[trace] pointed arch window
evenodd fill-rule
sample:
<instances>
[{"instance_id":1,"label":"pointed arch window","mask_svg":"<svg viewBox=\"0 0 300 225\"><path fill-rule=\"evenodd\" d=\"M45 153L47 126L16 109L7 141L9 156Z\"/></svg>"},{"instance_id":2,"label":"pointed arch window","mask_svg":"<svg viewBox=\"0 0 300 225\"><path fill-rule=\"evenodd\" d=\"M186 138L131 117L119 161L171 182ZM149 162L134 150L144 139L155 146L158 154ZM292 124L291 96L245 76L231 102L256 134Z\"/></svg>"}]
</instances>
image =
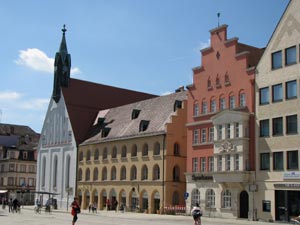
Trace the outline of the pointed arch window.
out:
<instances>
[{"instance_id":1,"label":"pointed arch window","mask_svg":"<svg viewBox=\"0 0 300 225\"><path fill-rule=\"evenodd\" d=\"M114 165L111 170L111 180L116 180L116 168Z\"/></svg>"},{"instance_id":2,"label":"pointed arch window","mask_svg":"<svg viewBox=\"0 0 300 225\"><path fill-rule=\"evenodd\" d=\"M107 153L108 155L107 151L108 153L106 146L103 150L102 159L105 160L107 159Z\"/></svg>"},{"instance_id":3,"label":"pointed arch window","mask_svg":"<svg viewBox=\"0 0 300 225\"><path fill-rule=\"evenodd\" d=\"M126 167L124 166L122 166L120 176L120 180L126 180Z\"/></svg>"},{"instance_id":4,"label":"pointed arch window","mask_svg":"<svg viewBox=\"0 0 300 225\"><path fill-rule=\"evenodd\" d=\"M132 147L131 152L131 157L137 157L137 146L135 143Z\"/></svg>"},{"instance_id":5,"label":"pointed arch window","mask_svg":"<svg viewBox=\"0 0 300 225\"><path fill-rule=\"evenodd\" d=\"M154 155L160 155L160 145L157 141L154 146Z\"/></svg>"},{"instance_id":6,"label":"pointed arch window","mask_svg":"<svg viewBox=\"0 0 300 225\"><path fill-rule=\"evenodd\" d=\"M93 175L93 181L97 181L98 179L98 168L94 168Z\"/></svg>"},{"instance_id":7,"label":"pointed arch window","mask_svg":"<svg viewBox=\"0 0 300 225\"><path fill-rule=\"evenodd\" d=\"M117 148L115 145L112 150L112 156L111 154L112 159L116 159L117 157Z\"/></svg>"},{"instance_id":8,"label":"pointed arch window","mask_svg":"<svg viewBox=\"0 0 300 225\"><path fill-rule=\"evenodd\" d=\"M148 145L146 142L143 146L142 156L148 156Z\"/></svg>"},{"instance_id":9,"label":"pointed arch window","mask_svg":"<svg viewBox=\"0 0 300 225\"><path fill-rule=\"evenodd\" d=\"M58 164L58 159L57 155L55 155L53 165L53 188L56 188L57 186L57 180Z\"/></svg>"},{"instance_id":10,"label":"pointed arch window","mask_svg":"<svg viewBox=\"0 0 300 225\"><path fill-rule=\"evenodd\" d=\"M87 168L85 176L85 180L88 181L90 180L90 170L91 169Z\"/></svg>"},{"instance_id":11,"label":"pointed arch window","mask_svg":"<svg viewBox=\"0 0 300 225\"><path fill-rule=\"evenodd\" d=\"M99 149L95 149L94 155L94 159L95 161L99 160Z\"/></svg>"},{"instance_id":12,"label":"pointed arch window","mask_svg":"<svg viewBox=\"0 0 300 225\"><path fill-rule=\"evenodd\" d=\"M70 177L71 161L71 157L69 154L66 159L66 166L65 181L65 188L69 188L70 186Z\"/></svg>"},{"instance_id":13,"label":"pointed arch window","mask_svg":"<svg viewBox=\"0 0 300 225\"><path fill-rule=\"evenodd\" d=\"M131 168L130 175L130 179L132 180L136 180L137 178L137 170L136 166L132 166Z\"/></svg>"},{"instance_id":14,"label":"pointed arch window","mask_svg":"<svg viewBox=\"0 0 300 225\"><path fill-rule=\"evenodd\" d=\"M174 156L180 156L180 147L178 143L174 143Z\"/></svg>"},{"instance_id":15,"label":"pointed arch window","mask_svg":"<svg viewBox=\"0 0 300 225\"><path fill-rule=\"evenodd\" d=\"M81 152L83 151L79 152L79 161L82 162L83 160L83 152Z\"/></svg>"},{"instance_id":16,"label":"pointed arch window","mask_svg":"<svg viewBox=\"0 0 300 225\"><path fill-rule=\"evenodd\" d=\"M82 169L80 168L78 172L78 181L82 181Z\"/></svg>"},{"instance_id":17,"label":"pointed arch window","mask_svg":"<svg viewBox=\"0 0 300 225\"><path fill-rule=\"evenodd\" d=\"M91 153L90 150L87 150L86 157L86 161L90 161L91 157Z\"/></svg>"},{"instance_id":18,"label":"pointed arch window","mask_svg":"<svg viewBox=\"0 0 300 225\"><path fill-rule=\"evenodd\" d=\"M173 181L175 182L179 182L180 178L180 168L177 166L176 165L173 169Z\"/></svg>"},{"instance_id":19,"label":"pointed arch window","mask_svg":"<svg viewBox=\"0 0 300 225\"><path fill-rule=\"evenodd\" d=\"M121 152L121 156L122 158L126 158L127 156L127 147L124 145L122 148Z\"/></svg>"},{"instance_id":20,"label":"pointed arch window","mask_svg":"<svg viewBox=\"0 0 300 225\"><path fill-rule=\"evenodd\" d=\"M142 174L141 172L142 176L142 180L148 180L148 169L146 165L145 164L142 168Z\"/></svg>"},{"instance_id":21,"label":"pointed arch window","mask_svg":"<svg viewBox=\"0 0 300 225\"><path fill-rule=\"evenodd\" d=\"M160 169L158 165L154 165L153 170L153 180L159 180L160 178Z\"/></svg>"},{"instance_id":22,"label":"pointed arch window","mask_svg":"<svg viewBox=\"0 0 300 225\"><path fill-rule=\"evenodd\" d=\"M102 181L103 181L107 180L107 169L105 166L102 170Z\"/></svg>"},{"instance_id":23,"label":"pointed arch window","mask_svg":"<svg viewBox=\"0 0 300 225\"><path fill-rule=\"evenodd\" d=\"M41 173L42 177L42 181L41 184L42 182L42 187L45 187L46 171L46 157L43 157L43 161L41 162L43 162L42 167L42 175Z\"/></svg>"}]
</instances>

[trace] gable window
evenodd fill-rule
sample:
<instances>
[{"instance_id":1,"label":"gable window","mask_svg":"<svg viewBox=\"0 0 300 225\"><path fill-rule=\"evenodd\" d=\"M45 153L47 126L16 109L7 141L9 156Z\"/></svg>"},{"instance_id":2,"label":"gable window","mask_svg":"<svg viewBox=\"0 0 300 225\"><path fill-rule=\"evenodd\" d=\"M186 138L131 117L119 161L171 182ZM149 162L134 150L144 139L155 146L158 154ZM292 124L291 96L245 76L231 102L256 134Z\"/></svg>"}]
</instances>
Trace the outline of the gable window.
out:
<instances>
[{"instance_id":1,"label":"gable window","mask_svg":"<svg viewBox=\"0 0 300 225\"><path fill-rule=\"evenodd\" d=\"M196 128L193 132L193 144L198 144L199 142L199 130L197 129Z\"/></svg>"},{"instance_id":2,"label":"gable window","mask_svg":"<svg viewBox=\"0 0 300 225\"><path fill-rule=\"evenodd\" d=\"M261 153L260 156L260 170L269 170L270 168L270 153Z\"/></svg>"},{"instance_id":3,"label":"gable window","mask_svg":"<svg viewBox=\"0 0 300 225\"><path fill-rule=\"evenodd\" d=\"M273 53L272 54L272 69L275 69L282 68L282 52L281 50Z\"/></svg>"},{"instance_id":4,"label":"gable window","mask_svg":"<svg viewBox=\"0 0 300 225\"><path fill-rule=\"evenodd\" d=\"M297 120L297 115L290 115L292 116L287 116L286 119L286 133L289 134L296 134L298 133L297 128L298 127Z\"/></svg>"},{"instance_id":5,"label":"gable window","mask_svg":"<svg viewBox=\"0 0 300 225\"><path fill-rule=\"evenodd\" d=\"M292 47L285 49L285 64L288 65L295 64L296 62L296 46L292 46Z\"/></svg>"},{"instance_id":6,"label":"gable window","mask_svg":"<svg viewBox=\"0 0 300 225\"><path fill-rule=\"evenodd\" d=\"M202 114L206 114L207 112L207 103L206 102L202 102Z\"/></svg>"},{"instance_id":7,"label":"gable window","mask_svg":"<svg viewBox=\"0 0 300 225\"><path fill-rule=\"evenodd\" d=\"M214 140L214 127L210 127L209 130L209 142L213 142Z\"/></svg>"},{"instance_id":8,"label":"gable window","mask_svg":"<svg viewBox=\"0 0 300 225\"><path fill-rule=\"evenodd\" d=\"M277 102L282 101L283 97L283 95L282 84L276 84L278 85L273 85L272 88L272 102Z\"/></svg>"},{"instance_id":9,"label":"gable window","mask_svg":"<svg viewBox=\"0 0 300 225\"><path fill-rule=\"evenodd\" d=\"M266 120L261 120L260 123L260 137L269 137L269 119L264 119Z\"/></svg>"},{"instance_id":10,"label":"gable window","mask_svg":"<svg viewBox=\"0 0 300 225\"><path fill-rule=\"evenodd\" d=\"M194 157L196 158L192 158L192 172L197 172L198 170L198 158Z\"/></svg>"},{"instance_id":11,"label":"gable window","mask_svg":"<svg viewBox=\"0 0 300 225\"><path fill-rule=\"evenodd\" d=\"M206 133L206 129L204 128L202 129L201 130L201 142L204 143L206 142L206 135L207 137Z\"/></svg>"},{"instance_id":12,"label":"gable window","mask_svg":"<svg viewBox=\"0 0 300 225\"><path fill-rule=\"evenodd\" d=\"M283 121L282 117L277 117L279 118L273 118L272 122L273 128L273 136L280 135L284 134L283 133Z\"/></svg>"},{"instance_id":13,"label":"gable window","mask_svg":"<svg viewBox=\"0 0 300 225\"><path fill-rule=\"evenodd\" d=\"M246 94L244 93L240 93L240 97L239 95L240 101L240 107L245 107L246 105Z\"/></svg>"},{"instance_id":14,"label":"gable window","mask_svg":"<svg viewBox=\"0 0 300 225\"><path fill-rule=\"evenodd\" d=\"M230 109L234 109L235 107L235 97L234 96L230 96Z\"/></svg>"},{"instance_id":15,"label":"gable window","mask_svg":"<svg viewBox=\"0 0 300 225\"><path fill-rule=\"evenodd\" d=\"M194 116L199 116L199 104L198 103L194 103Z\"/></svg>"},{"instance_id":16,"label":"gable window","mask_svg":"<svg viewBox=\"0 0 300 225\"><path fill-rule=\"evenodd\" d=\"M287 154L287 168L288 170L292 169L294 170L298 170L298 151L296 150L294 151L288 151Z\"/></svg>"},{"instance_id":17,"label":"gable window","mask_svg":"<svg viewBox=\"0 0 300 225\"><path fill-rule=\"evenodd\" d=\"M216 112L216 100L211 100L211 112Z\"/></svg>"},{"instance_id":18,"label":"gable window","mask_svg":"<svg viewBox=\"0 0 300 225\"><path fill-rule=\"evenodd\" d=\"M222 110L226 109L226 102L225 98L221 98L220 101L220 110Z\"/></svg>"},{"instance_id":19,"label":"gable window","mask_svg":"<svg viewBox=\"0 0 300 225\"><path fill-rule=\"evenodd\" d=\"M296 80L294 80L292 81L286 82L286 99L292 99L297 97L297 85Z\"/></svg>"},{"instance_id":20,"label":"gable window","mask_svg":"<svg viewBox=\"0 0 300 225\"><path fill-rule=\"evenodd\" d=\"M259 91L259 102L261 105L265 104L269 104L269 87L264 87L266 88L260 88Z\"/></svg>"},{"instance_id":21,"label":"gable window","mask_svg":"<svg viewBox=\"0 0 300 225\"><path fill-rule=\"evenodd\" d=\"M201 157L200 159L201 165L201 172L205 172L206 170L206 158L205 157Z\"/></svg>"},{"instance_id":22,"label":"gable window","mask_svg":"<svg viewBox=\"0 0 300 225\"><path fill-rule=\"evenodd\" d=\"M273 170L283 170L283 152L274 152L273 155Z\"/></svg>"},{"instance_id":23,"label":"gable window","mask_svg":"<svg viewBox=\"0 0 300 225\"><path fill-rule=\"evenodd\" d=\"M209 166L208 164L209 167L209 171L211 172L214 171L214 157L208 157L209 162Z\"/></svg>"}]
</instances>

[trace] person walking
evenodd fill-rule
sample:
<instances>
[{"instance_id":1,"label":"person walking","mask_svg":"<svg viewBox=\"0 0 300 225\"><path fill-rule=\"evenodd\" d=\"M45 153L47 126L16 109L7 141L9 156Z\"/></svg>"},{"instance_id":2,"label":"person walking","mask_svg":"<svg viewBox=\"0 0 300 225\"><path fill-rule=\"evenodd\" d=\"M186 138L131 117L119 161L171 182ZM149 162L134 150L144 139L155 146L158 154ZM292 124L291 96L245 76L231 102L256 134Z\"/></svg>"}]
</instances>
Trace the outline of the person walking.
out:
<instances>
[{"instance_id":1,"label":"person walking","mask_svg":"<svg viewBox=\"0 0 300 225\"><path fill-rule=\"evenodd\" d=\"M76 225L75 224L77 220L78 219L77 214L80 213L80 207L78 202L78 198L76 197L74 197L74 200L71 205L72 209L71 213L73 217L72 224L72 225Z\"/></svg>"}]
</instances>

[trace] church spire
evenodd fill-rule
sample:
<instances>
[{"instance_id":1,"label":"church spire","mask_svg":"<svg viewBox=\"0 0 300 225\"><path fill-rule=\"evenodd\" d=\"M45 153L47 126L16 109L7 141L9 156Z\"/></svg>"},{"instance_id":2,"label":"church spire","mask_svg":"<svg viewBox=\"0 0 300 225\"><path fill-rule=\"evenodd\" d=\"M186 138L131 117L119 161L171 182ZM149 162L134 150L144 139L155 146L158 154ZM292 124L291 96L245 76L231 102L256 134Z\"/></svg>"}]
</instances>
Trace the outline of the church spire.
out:
<instances>
[{"instance_id":1,"label":"church spire","mask_svg":"<svg viewBox=\"0 0 300 225\"><path fill-rule=\"evenodd\" d=\"M57 102L58 102L61 96L61 87L68 87L70 77L71 63L71 57L68 53L66 41L65 34L67 30L65 25L64 24L62 31L63 33L61 43L60 45L59 52L57 52L55 56L54 68L54 82L52 98Z\"/></svg>"}]
</instances>

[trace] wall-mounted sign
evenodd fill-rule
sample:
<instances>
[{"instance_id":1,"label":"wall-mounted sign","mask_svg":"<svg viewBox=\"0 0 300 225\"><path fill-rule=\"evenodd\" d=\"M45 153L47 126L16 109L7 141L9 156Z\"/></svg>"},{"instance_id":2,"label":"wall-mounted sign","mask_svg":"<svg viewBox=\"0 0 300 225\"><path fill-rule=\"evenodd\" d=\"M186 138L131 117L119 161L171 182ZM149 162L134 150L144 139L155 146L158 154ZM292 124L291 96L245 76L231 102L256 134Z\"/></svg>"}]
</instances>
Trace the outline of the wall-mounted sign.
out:
<instances>
[{"instance_id":1,"label":"wall-mounted sign","mask_svg":"<svg viewBox=\"0 0 300 225\"><path fill-rule=\"evenodd\" d=\"M283 175L283 179L300 179L300 171L293 171L289 172L284 172Z\"/></svg>"},{"instance_id":2,"label":"wall-mounted sign","mask_svg":"<svg viewBox=\"0 0 300 225\"><path fill-rule=\"evenodd\" d=\"M193 173L192 178L194 180L213 180L213 176L207 176L202 174L200 175L194 175Z\"/></svg>"}]
</instances>

